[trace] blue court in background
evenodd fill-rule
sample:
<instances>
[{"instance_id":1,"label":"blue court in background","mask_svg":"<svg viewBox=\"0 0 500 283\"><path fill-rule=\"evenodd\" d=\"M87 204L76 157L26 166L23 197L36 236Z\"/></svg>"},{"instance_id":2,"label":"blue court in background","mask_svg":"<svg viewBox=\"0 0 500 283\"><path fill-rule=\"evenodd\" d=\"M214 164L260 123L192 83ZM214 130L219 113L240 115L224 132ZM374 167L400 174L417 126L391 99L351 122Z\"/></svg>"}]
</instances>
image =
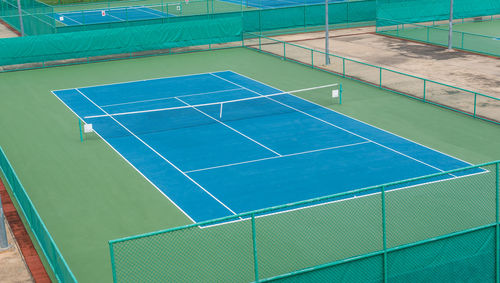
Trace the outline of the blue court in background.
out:
<instances>
[{"instance_id":1,"label":"blue court in background","mask_svg":"<svg viewBox=\"0 0 500 283\"><path fill-rule=\"evenodd\" d=\"M140 20L146 20L164 18L174 15L167 14L157 10L140 6L135 7L117 8L111 8L91 10L74 11L68 12L55 13L50 15L52 17L57 21L68 26L92 24L107 23Z\"/></svg>"},{"instance_id":2,"label":"blue court in background","mask_svg":"<svg viewBox=\"0 0 500 283\"><path fill-rule=\"evenodd\" d=\"M304 5L320 4L324 4L326 2L323 0L220 0L223 1L255 8L266 9L271 8L290 7ZM329 3L339 2L343 2L348 0L328 0Z\"/></svg>"},{"instance_id":3,"label":"blue court in background","mask_svg":"<svg viewBox=\"0 0 500 283\"><path fill-rule=\"evenodd\" d=\"M470 164L300 98L231 71L216 72L55 91L53 93L86 123L91 123L96 133L133 166L192 220L198 222L269 207L441 172L464 167ZM274 94L280 95L226 104L221 107L212 103ZM440 179L461 177L450 174ZM171 109L167 111L148 111L166 109Z\"/></svg>"}]
</instances>

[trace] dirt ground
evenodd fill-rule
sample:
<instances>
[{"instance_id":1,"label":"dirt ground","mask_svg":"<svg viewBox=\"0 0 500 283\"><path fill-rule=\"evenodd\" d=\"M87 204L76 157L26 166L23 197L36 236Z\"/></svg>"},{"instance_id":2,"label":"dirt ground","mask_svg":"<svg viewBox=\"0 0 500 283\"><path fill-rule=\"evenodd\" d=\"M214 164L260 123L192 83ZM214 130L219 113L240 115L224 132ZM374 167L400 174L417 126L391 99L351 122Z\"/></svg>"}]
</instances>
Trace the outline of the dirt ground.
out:
<instances>
[{"instance_id":1,"label":"dirt ground","mask_svg":"<svg viewBox=\"0 0 500 283\"><path fill-rule=\"evenodd\" d=\"M14 241L12 232L7 224L7 237L10 247L9 249L0 252L0 282L5 283L13 283L30 282L34 282L29 271L22 257L16 242Z\"/></svg>"},{"instance_id":2,"label":"dirt ground","mask_svg":"<svg viewBox=\"0 0 500 283\"><path fill-rule=\"evenodd\" d=\"M500 98L500 59L457 51L449 51L444 48L384 36L375 34L375 27L359 28L336 30L330 32L330 51L334 54L383 67L460 87ZM278 36L273 38L290 42L318 50L325 51L324 31L309 33Z\"/></svg>"},{"instance_id":3,"label":"dirt ground","mask_svg":"<svg viewBox=\"0 0 500 283\"><path fill-rule=\"evenodd\" d=\"M4 23L0 22L0 38L4 38L17 37L18 35L8 28L6 27Z\"/></svg>"}]
</instances>

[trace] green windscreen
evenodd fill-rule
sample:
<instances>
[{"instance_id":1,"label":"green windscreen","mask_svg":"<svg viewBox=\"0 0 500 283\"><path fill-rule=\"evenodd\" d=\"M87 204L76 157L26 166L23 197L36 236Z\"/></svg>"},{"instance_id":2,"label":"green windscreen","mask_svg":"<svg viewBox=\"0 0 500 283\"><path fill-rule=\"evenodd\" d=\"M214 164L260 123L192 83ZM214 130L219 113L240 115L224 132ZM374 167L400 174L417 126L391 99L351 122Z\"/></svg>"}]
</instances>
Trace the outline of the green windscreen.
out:
<instances>
[{"instance_id":1,"label":"green windscreen","mask_svg":"<svg viewBox=\"0 0 500 283\"><path fill-rule=\"evenodd\" d=\"M377 19L381 20L385 19L412 23L429 21L444 20L449 18L450 8L450 1L446 0L377 0ZM453 14L456 19L489 15L500 14L500 1L496 0L454 0ZM378 24L383 24L383 22Z\"/></svg>"},{"instance_id":2,"label":"green windscreen","mask_svg":"<svg viewBox=\"0 0 500 283\"><path fill-rule=\"evenodd\" d=\"M206 45L236 41L241 41L241 18L222 15L208 19L167 24L160 24L111 29L58 34L52 34L33 37L12 38L0 40L0 65L8 65L90 57L114 54L139 52L143 51L167 49L188 46Z\"/></svg>"}]
</instances>

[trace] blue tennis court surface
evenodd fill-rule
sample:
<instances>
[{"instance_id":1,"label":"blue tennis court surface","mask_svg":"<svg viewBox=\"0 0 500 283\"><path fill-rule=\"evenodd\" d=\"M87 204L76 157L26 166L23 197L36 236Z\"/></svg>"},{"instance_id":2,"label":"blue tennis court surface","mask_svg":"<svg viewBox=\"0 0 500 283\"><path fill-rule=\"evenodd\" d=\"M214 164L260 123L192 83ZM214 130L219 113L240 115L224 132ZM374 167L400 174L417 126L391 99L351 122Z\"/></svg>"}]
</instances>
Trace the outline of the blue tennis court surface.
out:
<instances>
[{"instance_id":1,"label":"blue tennis court surface","mask_svg":"<svg viewBox=\"0 0 500 283\"><path fill-rule=\"evenodd\" d=\"M244 5L248 7L261 8L261 9L272 8L288 7L304 5L320 4L324 4L326 2L323 0L220 0L223 1L241 5ZM327 2L331 3L348 1L346 0L330 0Z\"/></svg>"},{"instance_id":2,"label":"blue tennis court surface","mask_svg":"<svg viewBox=\"0 0 500 283\"><path fill-rule=\"evenodd\" d=\"M470 164L323 107L231 71L216 72L55 91L53 93L86 123L91 123L95 131L113 148L187 215L196 222L352 190L441 172L464 167ZM213 102L236 100L240 100L220 105ZM451 174L443 178L461 177Z\"/></svg>"},{"instance_id":3,"label":"blue tennis court surface","mask_svg":"<svg viewBox=\"0 0 500 283\"><path fill-rule=\"evenodd\" d=\"M138 20L147 20L152 19L165 18L172 15L161 12L161 11L145 7L138 6L136 7L116 8L76 11L56 13L49 15L59 22L69 26L89 24L109 23Z\"/></svg>"}]
</instances>

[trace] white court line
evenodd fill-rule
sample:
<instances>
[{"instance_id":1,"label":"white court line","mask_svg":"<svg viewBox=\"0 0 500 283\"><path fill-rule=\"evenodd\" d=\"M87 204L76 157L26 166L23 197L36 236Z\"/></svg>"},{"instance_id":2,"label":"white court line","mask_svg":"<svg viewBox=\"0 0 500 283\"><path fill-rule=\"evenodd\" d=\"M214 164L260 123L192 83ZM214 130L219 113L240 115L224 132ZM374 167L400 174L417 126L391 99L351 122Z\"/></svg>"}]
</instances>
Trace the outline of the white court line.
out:
<instances>
[{"instance_id":1,"label":"white court line","mask_svg":"<svg viewBox=\"0 0 500 283\"><path fill-rule=\"evenodd\" d=\"M109 117L112 119L119 125L122 127L152 151L157 154L157 155L168 163L187 178L215 200L233 214L235 215L237 214L226 205L209 192L203 187L199 184L193 179L175 165L158 152L148 144L136 135L130 130L113 117ZM78 92L89 101L98 108L105 113L109 115L109 114L98 105L89 98L82 92L78 89L74 89Z\"/></svg>"},{"instance_id":2,"label":"white court line","mask_svg":"<svg viewBox=\"0 0 500 283\"><path fill-rule=\"evenodd\" d=\"M78 24L82 25L82 23L68 16L66 16L63 14L64 15L60 15L63 16L65 19L69 19L74 22ZM64 21L62 22L58 20L60 19L55 19L58 21L65 24Z\"/></svg>"},{"instance_id":3,"label":"white court line","mask_svg":"<svg viewBox=\"0 0 500 283\"><path fill-rule=\"evenodd\" d=\"M187 174L195 172L204 171L221 168L225 167L229 167L238 165L258 162L273 159L275 159L287 157L300 155L318 152L324 151L341 148L354 146L363 144L372 143L369 141L366 141L362 142L337 146L319 149L301 152L289 154L283 154L285 155L271 157L252 160L240 162L229 164L222 165L205 168L186 171Z\"/></svg>"},{"instance_id":4,"label":"white court line","mask_svg":"<svg viewBox=\"0 0 500 283\"><path fill-rule=\"evenodd\" d=\"M339 202L350 201L354 199L372 196L381 194L381 192L368 193L369 189L365 192L361 192L357 197L356 192L352 192L350 196L346 195L336 198L342 198L337 200L333 195L331 201L321 202L320 200L318 203L311 205L306 205L300 206L296 208L279 210L275 212L271 213L262 214L254 217L257 218L261 218L275 215L317 207L331 204ZM477 167L486 171L477 173L460 176L456 176L452 178L446 178L439 180L417 184L399 188L391 189L385 191L386 194L397 191L406 189L410 189L416 187L458 179L487 173L490 171ZM240 217L230 221L217 223L217 224L203 226L199 226L200 229L204 229L213 227L220 226L232 223L244 221L250 219L250 217L244 218ZM380 190L384 186L383 184L373 188L373 190ZM441 176L452 175L453 174L444 174ZM357 190L361 190L366 188L356 189Z\"/></svg>"},{"instance_id":5,"label":"white court line","mask_svg":"<svg viewBox=\"0 0 500 283\"><path fill-rule=\"evenodd\" d=\"M153 78L138 80L129 81L112 83L104 84L100 84L89 86L82 86L74 88L63 89L53 90L56 91L62 91L79 89L84 88L92 88L104 86L118 85L123 84L131 84L141 82L153 81L158 80L179 78L186 77L193 77L206 75L210 75L212 73L210 72L206 72L204 73L199 73L182 75L167 77L163 77ZM229 71L231 70L227 70L225 71Z\"/></svg>"},{"instance_id":6,"label":"white court line","mask_svg":"<svg viewBox=\"0 0 500 283\"><path fill-rule=\"evenodd\" d=\"M209 92L201 93L190 94L173 97L160 98L156 99L152 99L146 100L136 101L121 103L105 105L101 106L102 107L107 107L124 105L131 104L147 102L158 101L163 100L174 99L177 97L187 97L203 95L209 94L226 92L239 90L242 88L233 88L235 89L222 90Z\"/></svg>"},{"instance_id":7,"label":"white court line","mask_svg":"<svg viewBox=\"0 0 500 283\"><path fill-rule=\"evenodd\" d=\"M196 221L192 218L180 207L164 192L153 182L147 177L133 164L126 158L116 149L105 139L97 132L95 130L94 133L98 136L113 150L122 158L134 169L142 176L155 188L164 196L190 220L194 223L196 223ZM77 117L81 120L83 121L85 120L81 117L70 107L58 96L52 91L50 92L62 103Z\"/></svg>"},{"instance_id":8,"label":"white court line","mask_svg":"<svg viewBox=\"0 0 500 283\"><path fill-rule=\"evenodd\" d=\"M376 129L392 135L400 138L423 147L433 151L444 155L454 159L462 162L471 166L475 165L461 159L435 149L429 147L420 143L413 141L409 139L393 133L384 129L377 127L347 115L339 112L332 109L316 103L292 94L289 94L299 99L301 99L317 106L326 110L328 110L335 113L353 120ZM258 81L254 79L241 74L235 72L231 70L225 70L225 72L231 72L238 75L246 78L253 81L272 88L276 89L278 89L274 87L264 83Z\"/></svg>"},{"instance_id":9,"label":"white court line","mask_svg":"<svg viewBox=\"0 0 500 283\"><path fill-rule=\"evenodd\" d=\"M259 142L242 133L241 132L226 124L221 121L214 118L202 111L195 107L192 108L199 112L213 120L221 124L237 133L255 143L266 149L279 156L283 156L282 155L266 146ZM181 98L176 97L176 99L188 106L192 106L191 105L187 103L180 99Z\"/></svg>"},{"instance_id":10,"label":"white court line","mask_svg":"<svg viewBox=\"0 0 500 283\"><path fill-rule=\"evenodd\" d=\"M280 104L310 117L318 120L339 129L356 136L371 142L389 150L401 155L418 162L441 172L446 172L441 169L434 166L412 157L405 154L396 150L381 144L374 141L365 137L355 133L336 125L326 121L322 119L308 113L300 110L281 102L269 97L267 98ZM248 90L261 96L264 96L257 92L247 88L243 86L221 77L216 75L212 73L212 75L240 87Z\"/></svg>"},{"instance_id":11,"label":"white court line","mask_svg":"<svg viewBox=\"0 0 500 283\"><path fill-rule=\"evenodd\" d=\"M109 11L108 13L107 11L106 16L109 16L119 20L120 21L126 21L126 19L123 19L119 17L112 15Z\"/></svg>"},{"instance_id":12,"label":"white court line","mask_svg":"<svg viewBox=\"0 0 500 283\"><path fill-rule=\"evenodd\" d=\"M131 8L134 9L135 9L141 12L147 13L155 16L159 18L160 18L167 14L162 13L164 12L158 11L158 12L162 14L156 14L146 10L139 10L145 8L147 9L154 10L144 6L135 6L133 7Z\"/></svg>"}]
</instances>

